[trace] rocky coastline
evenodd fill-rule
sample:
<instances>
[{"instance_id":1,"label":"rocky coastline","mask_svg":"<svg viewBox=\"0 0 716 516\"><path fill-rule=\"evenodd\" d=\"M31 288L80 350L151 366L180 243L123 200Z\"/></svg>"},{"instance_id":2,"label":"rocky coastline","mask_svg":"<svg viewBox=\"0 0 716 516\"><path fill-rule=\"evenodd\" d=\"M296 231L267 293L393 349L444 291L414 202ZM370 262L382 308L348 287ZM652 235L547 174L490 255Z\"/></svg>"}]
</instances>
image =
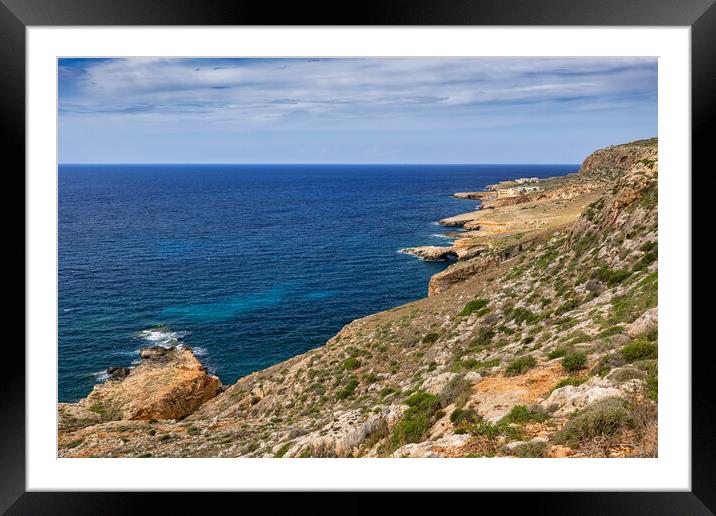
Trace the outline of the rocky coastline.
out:
<instances>
[{"instance_id":1,"label":"rocky coastline","mask_svg":"<svg viewBox=\"0 0 716 516\"><path fill-rule=\"evenodd\" d=\"M426 298L351 322L324 345L225 386L202 365L190 348L181 345L145 347L135 368L115 366L107 370L108 379L78 403L59 403L58 450L59 457L594 457L653 457L657 455L658 343L658 141L654 138L601 149L588 156L577 174L543 180L498 184L484 192L457 192L454 197L481 201L481 209L440 221L447 228L461 227L453 246L407 249L403 251L425 260L452 260L450 266L432 277ZM501 197L500 190L518 188Z\"/></svg>"}]
</instances>

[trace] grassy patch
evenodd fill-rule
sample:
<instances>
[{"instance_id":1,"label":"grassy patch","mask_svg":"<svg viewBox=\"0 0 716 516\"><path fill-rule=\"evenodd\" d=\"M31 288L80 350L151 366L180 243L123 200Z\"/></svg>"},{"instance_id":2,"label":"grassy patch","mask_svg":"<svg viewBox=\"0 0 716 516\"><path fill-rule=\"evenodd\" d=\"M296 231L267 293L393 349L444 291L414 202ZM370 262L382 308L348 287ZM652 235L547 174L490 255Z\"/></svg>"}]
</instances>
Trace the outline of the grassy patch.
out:
<instances>
[{"instance_id":1,"label":"grassy patch","mask_svg":"<svg viewBox=\"0 0 716 516\"><path fill-rule=\"evenodd\" d=\"M613 397L599 401L574 414L566 424L555 437L555 443L564 444L575 447L585 444L588 440L598 437L610 437L625 429L632 427L634 422L627 407L626 401L620 398Z\"/></svg>"},{"instance_id":2,"label":"grassy patch","mask_svg":"<svg viewBox=\"0 0 716 516\"><path fill-rule=\"evenodd\" d=\"M655 251L651 251L646 253L633 265L632 270L634 272L642 271L646 268L652 263L658 260L658 256Z\"/></svg>"},{"instance_id":3,"label":"grassy patch","mask_svg":"<svg viewBox=\"0 0 716 516\"><path fill-rule=\"evenodd\" d=\"M337 392L336 397L338 399L344 399L350 396L355 390L359 383L357 378L354 376L349 379L347 384L340 390Z\"/></svg>"},{"instance_id":4,"label":"grassy patch","mask_svg":"<svg viewBox=\"0 0 716 516\"><path fill-rule=\"evenodd\" d=\"M595 277L610 287L616 286L626 280L631 274L631 272L623 269L619 269L613 270L606 267L601 267L596 271Z\"/></svg>"},{"instance_id":5,"label":"grassy patch","mask_svg":"<svg viewBox=\"0 0 716 516\"><path fill-rule=\"evenodd\" d=\"M554 359L566 356L568 354L569 350L568 348L564 347L557 347L551 351L547 354L547 358L551 360Z\"/></svg>"},{"instance_id":6,"label":"grassy patch","mask_svg":"<svg viewBox=\"0 0 716 516\"><path fill-rule=\"evenodd\" d=\"M547 443L542 441L531 441L520 444L509 451L511 455L522 458L540 458L545 456L547 448Z\"/></svg>"},{"instance_id":7,"label":"grassy patch","mask_svg":"<svg viewBox=\"0 0 716 516\"><path fill-rule=\"evenodd\" d=\"M390 443L393 450L408 443L413 443L422 441L433 422L440 409L441 405L439 398L424 391L417 391L404 401L409 407L395 426L390 437Z\"/></svg>"},{"instance_id":8,"label":"grassy patch","mask_svg":"<svg viewBox=\"0 0 716 516\"><path fill-rule=\"evenodd\" d=\"M570 372L574 372L582 369L586 366L587 360L587 355L582 352L575 352L567 355L562 359L562 365L565 371Z\"/></svg>"},{"instance_id":9,"label":"grassy patch","mask_svg":"<svg viewBox=\"0 0 716 516\"><path fill-rule=\"evenodd\" d=\"M615 296L612 300L610 313L607 322L614 325L622 323L628 323L633 321L647 309L657 306L658 300L658 279L657 272L653 272L645 277L628 292L619 296Z\"/></svg>"},{"instance_id":10,"label":"grassy patch","mask_svg":"<svg viewBox=\"0 0 716 516\"><path fill-rule=\"evenodd\" d=\"M471 301L467 303L459 313L460 316L467 316L484 308L490 301L486 299L477 299Z\"/></svg>"},{"instance_id":11,"label":"grassy patch","mask_svg":"<svg viewBox=\"0 0 716 516\"><path fill-rule=\"evenodd\" d=\"M422 343L427 344L428 344L436 342L439 338L439 334L434 332L430 332L423 337L422 342Z\"/></svg>"},{"instance_id":12,"label":"grassy patch","mask_svg":"<svg viewBox=\"0 0 716 516\"><path fill-rule=\"evenodd\" d=\"M274 455L275 458L279 458L283 457L290 447L290 443L285 443L280 447Z\"/></svg>"},{"instance_id":13,"label":"grassy patch","mask_svg":"<svg viewBox=\"0 0 716 516\"><path fill-rule=\"evenodd\" d=\"M638 340L624 346L620 351L620 353L627 362L632 362L640 360L656 359L658 355L658 348L656 343L643 340Z\"/></svg>"},{"instance_id":14,"label":"grassy patch","mask_svg":"<svg viewBox=\"0 0 716 516\"><path fill-rule=\"evenodd\" d=\"M515 307L505 313L505 321L514 321L517 325L521 325L524 321L528 324L534 324L540 320L540 316L534 313L528 309L523 307Z\"/></svg>"},{"instance_id":15,"label":"grassy patch","mask_svg":"<svg viewBox=\"0 0 716 516\"><path fill-rule=\"evenodd\" d=\"M465 409L457 408L452 412L450 416L450 420L455 427L459 427L464 423L475 423L479 421L480 417L475 410L471 409Z\"/></svg>"},{"instance_id":16,"label":"grassy patch","mask_svg":"<svg viewBox=\"0 0 716 516\"><path fill-rule=\"evenodd\" d=\"M354 357L350 357L344 361L342 367L347 370L352 370L356 369L360 367L361 363L359 360Z\"/></svg>"},{"instance_id":17,"label":"grassy patch","mask_svg":"<svg viewBox=\"0 0 716 516\"><path fill-rule=\"evenodd\" d=\"M555 309L554 314L557 315L561 315L565 313L573 310L578 307L580 303L574 299L570 299L565 302Z\"/></svg>"},{"instance_id":18,"label":"grassy patch","mask_svg":"<svg viewBox=\"0 0 716 516\"><path fill-rule=\"evenodd\" d=\"M545 420L549 417L540 406L527 407L526 405L515 405L508 414L503 417L499 423L506 424L512 423L517 424L523 424L532 421L536 421L540 422Z\"/></svg>"},{"instance_id":19,"label":"grassy patch","mask_svg":"<svg viewBox=\"0 0 716 516\"><path fill-rule=\"evenodd\" d=\"M509 363L505 371L505 376L514 376L522 374L536 365L536 359L531 356L525 356L514 360Z\"/></svg>"},{"instance_id":20,"label":"grassy patch","mask_svg":"<svg viewBox=\"0 0 716 516\"><path fill-rule=\"evenodd\" d=\"M608 328L599 333L596 337L599 339L609 337L617 334L624 333L624 328L620 325L616 325Z\"/></svg>"}]
</instances>

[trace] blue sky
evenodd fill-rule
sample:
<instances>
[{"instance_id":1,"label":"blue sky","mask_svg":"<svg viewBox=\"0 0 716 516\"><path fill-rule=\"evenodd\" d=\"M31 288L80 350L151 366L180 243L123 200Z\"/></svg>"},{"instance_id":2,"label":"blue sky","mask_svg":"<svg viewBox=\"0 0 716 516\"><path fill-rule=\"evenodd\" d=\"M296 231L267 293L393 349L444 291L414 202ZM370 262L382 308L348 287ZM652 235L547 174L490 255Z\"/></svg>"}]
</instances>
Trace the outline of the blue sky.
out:
<instances>
[{"instance_id":1,"label":"blue sky","mask_svg":"<svg viewBox=\"0 0 716 516\"><path fill-rule=\"evenodd\" d=\"M131 58L125 59L60 59L58 64L60 163L579 163L596 148L657 135L657 58L371 58L347 59L176 59Z\"/></svg>"}]
</instances>

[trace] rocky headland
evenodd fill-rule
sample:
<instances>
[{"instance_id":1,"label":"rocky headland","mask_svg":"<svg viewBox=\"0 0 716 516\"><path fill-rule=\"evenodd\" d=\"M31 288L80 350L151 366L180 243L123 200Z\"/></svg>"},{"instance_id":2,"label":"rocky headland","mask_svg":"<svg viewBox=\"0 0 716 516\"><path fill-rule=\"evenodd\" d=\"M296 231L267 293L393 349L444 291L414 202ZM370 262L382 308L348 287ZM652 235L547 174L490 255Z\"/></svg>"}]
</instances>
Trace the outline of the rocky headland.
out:
<instances>
[{"instance_id":1,"label":"rocky headland","mask_svg":"<svg viewBox=\"0 0 716 516\"><path fill-rule=\"evenodd\" d=\"M352 322L321 347L245 377L228 387L207 372L188 347L150 348L141 351L142 362L134 368L112 368L111 377L78 403L59 403L58 454L62 457L417 457L651 457L657 455L658 341L658 147L656 138L601 149L588 156L577 174L537 182L539 190L516 190L500 197L499 190L516 186L502 183L485 192L460 192L455 197L480 200L482 209L440 221L447 227L461 227L453 246L410 251L423 259L455 259L454 263L430 280L429 297Z\"/></svg>"}]
</instances>

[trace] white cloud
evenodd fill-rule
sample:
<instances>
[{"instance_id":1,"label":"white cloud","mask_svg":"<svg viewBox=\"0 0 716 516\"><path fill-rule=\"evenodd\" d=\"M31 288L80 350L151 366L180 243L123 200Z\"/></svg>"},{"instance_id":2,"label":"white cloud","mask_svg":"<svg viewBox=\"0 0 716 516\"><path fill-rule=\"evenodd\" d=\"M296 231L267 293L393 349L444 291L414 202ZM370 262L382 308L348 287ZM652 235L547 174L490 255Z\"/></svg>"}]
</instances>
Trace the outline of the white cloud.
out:
<instances>
[{"instance_id":1,"label":"white cloud","mask_svg":"<svg viewBox=\"0 0 716 516\"><path fill-rule=\"evenodd\" d=\"M130 117L174 118L221 121L247 125L295 117L316 119L433 117L457 110L479 111L497 105L571 102L562 109L586 110L607 108L613 103L628 104L630 100L656 94L656 59L507 59L485 58L463 59L414 59L242 60L144 59L132 58L98 62L87 67L82 74L61 74L61 110L63 115L109 113ZM68 81L66 92L62 81Z\"/></svg>"}]
</instances>

